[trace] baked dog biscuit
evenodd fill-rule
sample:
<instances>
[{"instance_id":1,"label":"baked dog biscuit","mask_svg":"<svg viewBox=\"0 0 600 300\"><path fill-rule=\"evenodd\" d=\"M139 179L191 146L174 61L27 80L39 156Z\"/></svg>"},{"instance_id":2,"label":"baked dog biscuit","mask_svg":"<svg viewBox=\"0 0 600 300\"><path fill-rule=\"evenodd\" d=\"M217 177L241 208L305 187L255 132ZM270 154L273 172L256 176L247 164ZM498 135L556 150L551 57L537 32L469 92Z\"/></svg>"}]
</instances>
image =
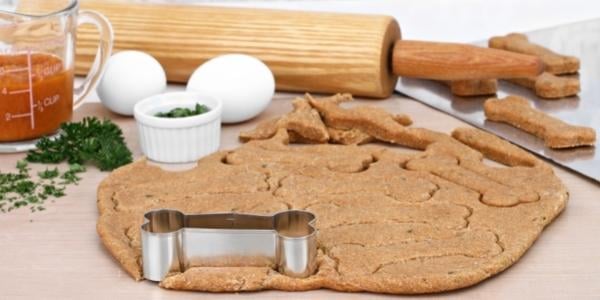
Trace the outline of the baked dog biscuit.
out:
<instances>
[{"instance_id":1,"label":"baked dog biscuit","mask_svg":"<svg viewBox=\"0 0 600 300\"><path fill-rule=\"evenodd\" d=\"M328 128L328 132L330 137L330 142L333 143L348 145L360 145L368 143L375 141L375 138L365 133L359 129L342 130L333 128Z\"/></svg>"},{"instance_id":2,"label":"baked dog biscuit","mask_svg":"<svg viewBox=\"0 0 600 300\"><path fill-rule=\"evenodd\" d=\"M279 124L280 117L276 117L271 119L259 122L255 128L251 130L247 131L242 131L239 135L239 139L243 142L247 142L251 140L263 139L267 139L275 135L275 134L279 128L280 122Z\"/></svg>"},{"instance_id":3,"label":"baked dog biscuit","mask_svg":"<svg viewBox=\"0 0 600 300\"><path fill-rule=\"evenodd\" d=\"M577 77L565 76L557 76L547 72L545 72L538 76L531 78L525 78L505 79L508 81L527 88L533 90L538 97L549 99L555 99L577 95L580 90L580 82Z\"/></svg>"},{"instance_id":4,"label":"baked dog biscuit","mask_svg":"<svg viewBox=\"0 0 600 300\"><path fill-rule=\"evenodd\" d=\"M575 57L558 54L546 48L531 42L528 39L525 35L517 33L512 33L505 36L494 37L489 40L489 47L499 49L525 54L534 55L541 59L545 67L545 71L556 75L576 73L580 67L580 63L579 59Z\"/></svg>"},{"instance_id":5,"label":"baked dog biscuit","mask_svg":"<svg viewBox=\"0 0 600 300\"><path fill-rule=\"evenodd\" d=\"M494 135L475 128L460 127L455 129L452 133L452 137L464 144L476 149L490 159L509 166L519 166L534 167L538 166L546 168L550 167L541 160L528 152Z\"/></svg>"},{"instance_id":6,"label":"baked dog biscuit","mask_svg":"<svg viewBox=\"0 0 600 300\"><path fill-rule=\"evenodd\" d=\"M285 124L285 128L296 133L306 139L312 141L323 143L328 142L329 136L326 128L322 121L318 112L312 108L306 99L298 98L293 101L293 111L283 116L282 117L279 122Z\"/></svg>"},{"instance_id":7,"label":"baked dog biscuit","mask_svg":"<svg viewBox=\"0 0 600 300\"><path fill-rule=\"evenodd\" d=\"M491 95L497 92L497 79L483 79L481 80L467 80L447 81L445 82L450 88L452 94L459 96L474 96Z\"/></svg>"},{"instance_id":8,"label":"baked dog biscuit","mask_svg":"<svg viewBox=\"0 0 600 300\"><path fill-rule=\"evenodd\" d=\"M491 121L504 122L534 135L544 140L546 146L552 148L570 148L572 147L594 145L596 138L596 134L594 129L588 127L576 126L568 124L560 120L535 109L523 98L515 96L509 96L503 99L492 98L487 100L484 104L484 109L486 117Z\"/></svg>"},{"instance_id":9,"label":"baked dog biscuit","mask_svg":"<svg viewBox=\"0 0 600 300\"><path fill-rule=\"evenodd\" d=\"M239 136L240 140L246 142L250 140L261 139L268 139L275 135L278 129L284 128L291 132L290 137L292 142L317 143L326 143L329 139L329 135L327 129L321 120L318 112L312 108L306 99L298 98L293 101L293 111L280 117L264 121L258 124L256 128L250 131L241 132Z\"/></svg>"},{"instance_id":10,"label":"baked dog biscuit","mask_svg":"<svg viewBox=\"0 0 600 300\"><path fill-rule=\"evenodd\" d=\"M423 128L410 128L405 126L411 123L410 117L403 115L393 115L381 108L370 106L362 106L351 108L344 108L339 106L340 103L352 101L352 96L343 94L338 94L331 97L323 98L317 100L308 95L309 102L321 115L323 120L328 128L346 130L357 129L379 140L418 149L424 149L433 142L448 139L447 135L436 132Z\"/></svg>"}]
</instances>

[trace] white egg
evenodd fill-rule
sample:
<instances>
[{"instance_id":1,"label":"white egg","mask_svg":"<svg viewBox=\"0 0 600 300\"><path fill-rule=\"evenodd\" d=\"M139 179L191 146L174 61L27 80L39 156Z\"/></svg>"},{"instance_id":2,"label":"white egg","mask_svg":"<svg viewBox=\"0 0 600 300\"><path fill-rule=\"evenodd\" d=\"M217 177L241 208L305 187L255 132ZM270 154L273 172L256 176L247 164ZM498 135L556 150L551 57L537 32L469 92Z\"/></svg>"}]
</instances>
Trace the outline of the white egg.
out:
<instances>
[{"instance_id":1,"label":"white egg","mask_svg":"<svg viewBox=\"0 0 600 300\"><path fill-rule=\"evenodd\" d=\"M214 58L206 62L196 69L189 80L187 86L187 91L198 91L218 98L223 102L222 123L236 123L248 120L256 116L266 109L274 95L275 87L274 76L268 67L260 60L251 56L239 54L229 54Z\"/></svg>"},{"instance_id":2,"label":"white egg","mask_svg":"<svg viewBox=\"0 0 600 300\"><path fill-rule=\"evenodd\" d=\"M136 103L150 96L162 93L166 88L166 75L164 70L158 61L153 57L146 53L138 51L123 51L115 54L109 58L104 74L97 88L98 95L104 105L113 112L124 115L133 115L133 108Z\"/></svg>"}]
</instances>

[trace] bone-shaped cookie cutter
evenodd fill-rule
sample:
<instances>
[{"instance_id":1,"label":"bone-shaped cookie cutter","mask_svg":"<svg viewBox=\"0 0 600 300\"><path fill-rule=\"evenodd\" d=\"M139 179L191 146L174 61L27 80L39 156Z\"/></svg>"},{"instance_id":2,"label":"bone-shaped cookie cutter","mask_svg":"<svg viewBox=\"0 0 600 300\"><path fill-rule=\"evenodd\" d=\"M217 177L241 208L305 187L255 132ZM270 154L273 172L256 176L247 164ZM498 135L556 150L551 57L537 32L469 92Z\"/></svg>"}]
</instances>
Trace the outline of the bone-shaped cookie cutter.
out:
<instances>
[{"instance_id":1,"label":"bone-shaped cookie cutter","mask_svg":"<svg viewBox=\"0 0 600 300\"><path fill-rule=\"evenodd\" d=\"M280 212L270 216L234 213L219 213L187 215L179 211L164 209L147 212L144 216L146 221L141 227L143 266L143 276L150 281L160 281L170 272L183 272L191 267L268 266L288 276L297 277L307 277L314 273L316 266L317 244L317 231L314 226L315 215L307 211L291 210Z\"/></svg>"}]
</instances>

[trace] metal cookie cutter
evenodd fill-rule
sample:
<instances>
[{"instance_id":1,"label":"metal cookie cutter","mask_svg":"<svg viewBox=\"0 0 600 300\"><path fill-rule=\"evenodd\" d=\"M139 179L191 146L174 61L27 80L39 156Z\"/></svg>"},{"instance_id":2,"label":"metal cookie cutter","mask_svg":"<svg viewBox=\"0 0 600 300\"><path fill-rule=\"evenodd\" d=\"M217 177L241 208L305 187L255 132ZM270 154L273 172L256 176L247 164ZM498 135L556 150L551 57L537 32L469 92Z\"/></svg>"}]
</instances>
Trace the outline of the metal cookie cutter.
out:
<instances>
[{"instance_id":1,"label":"metal cookie cutter","mask_svg":"<svg viewBox=\"0 0 600 300\"><path fill-rule=\"evenodd\" d=\"M271 216L234 213L217 213L188 215L176 210L163 209L148 212L144 215L146 222L141 226L143 265L143 276L150 281L160 281L170 272L183 272L190 267L267 266L276 269L283 274L294 277L307 277L314 273L316 266L317 242L317 231L314 226L315 215L306 211L295 210L283 211Z\"/></svg>"}]
</instances>

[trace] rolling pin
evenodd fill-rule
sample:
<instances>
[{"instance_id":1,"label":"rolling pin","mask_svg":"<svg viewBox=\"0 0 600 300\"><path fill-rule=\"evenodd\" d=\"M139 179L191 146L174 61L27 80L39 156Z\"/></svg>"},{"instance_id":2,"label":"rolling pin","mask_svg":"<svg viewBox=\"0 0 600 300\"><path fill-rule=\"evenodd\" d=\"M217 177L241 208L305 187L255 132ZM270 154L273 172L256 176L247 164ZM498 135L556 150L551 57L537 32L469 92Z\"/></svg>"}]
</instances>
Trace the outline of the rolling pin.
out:
<instances>
[{"instance_id":1,"label":"rolling pin","mask_svg":"<svg viewBox=\"0 0 600 300\"><path fill-rule=\"evenodd\" d=\"M265 62L274 73L278 90L287 91L333 93L346 92L361 96L376 98L386 98L393 92L398 76L443 80L460 80L494 78L513 78L535 76L541 72L542 64L537 58L500 50L476 47L471 45L401 40L400 28L395 19L388 16L287 11L211 7L194 5L158 4L142 4L123 1L90 0L82 2L82 9L98 10L110 19L115 31L115 51L130 49L145 51L154 56L165 68L168 80L172 82L186 82L194 70L206 60L225 53L242 53L254 56ZM97 37L93 29L83 26L78 32L76 73L83 74L89 68L95 53Z\"/></svg>"}]
</instances>

